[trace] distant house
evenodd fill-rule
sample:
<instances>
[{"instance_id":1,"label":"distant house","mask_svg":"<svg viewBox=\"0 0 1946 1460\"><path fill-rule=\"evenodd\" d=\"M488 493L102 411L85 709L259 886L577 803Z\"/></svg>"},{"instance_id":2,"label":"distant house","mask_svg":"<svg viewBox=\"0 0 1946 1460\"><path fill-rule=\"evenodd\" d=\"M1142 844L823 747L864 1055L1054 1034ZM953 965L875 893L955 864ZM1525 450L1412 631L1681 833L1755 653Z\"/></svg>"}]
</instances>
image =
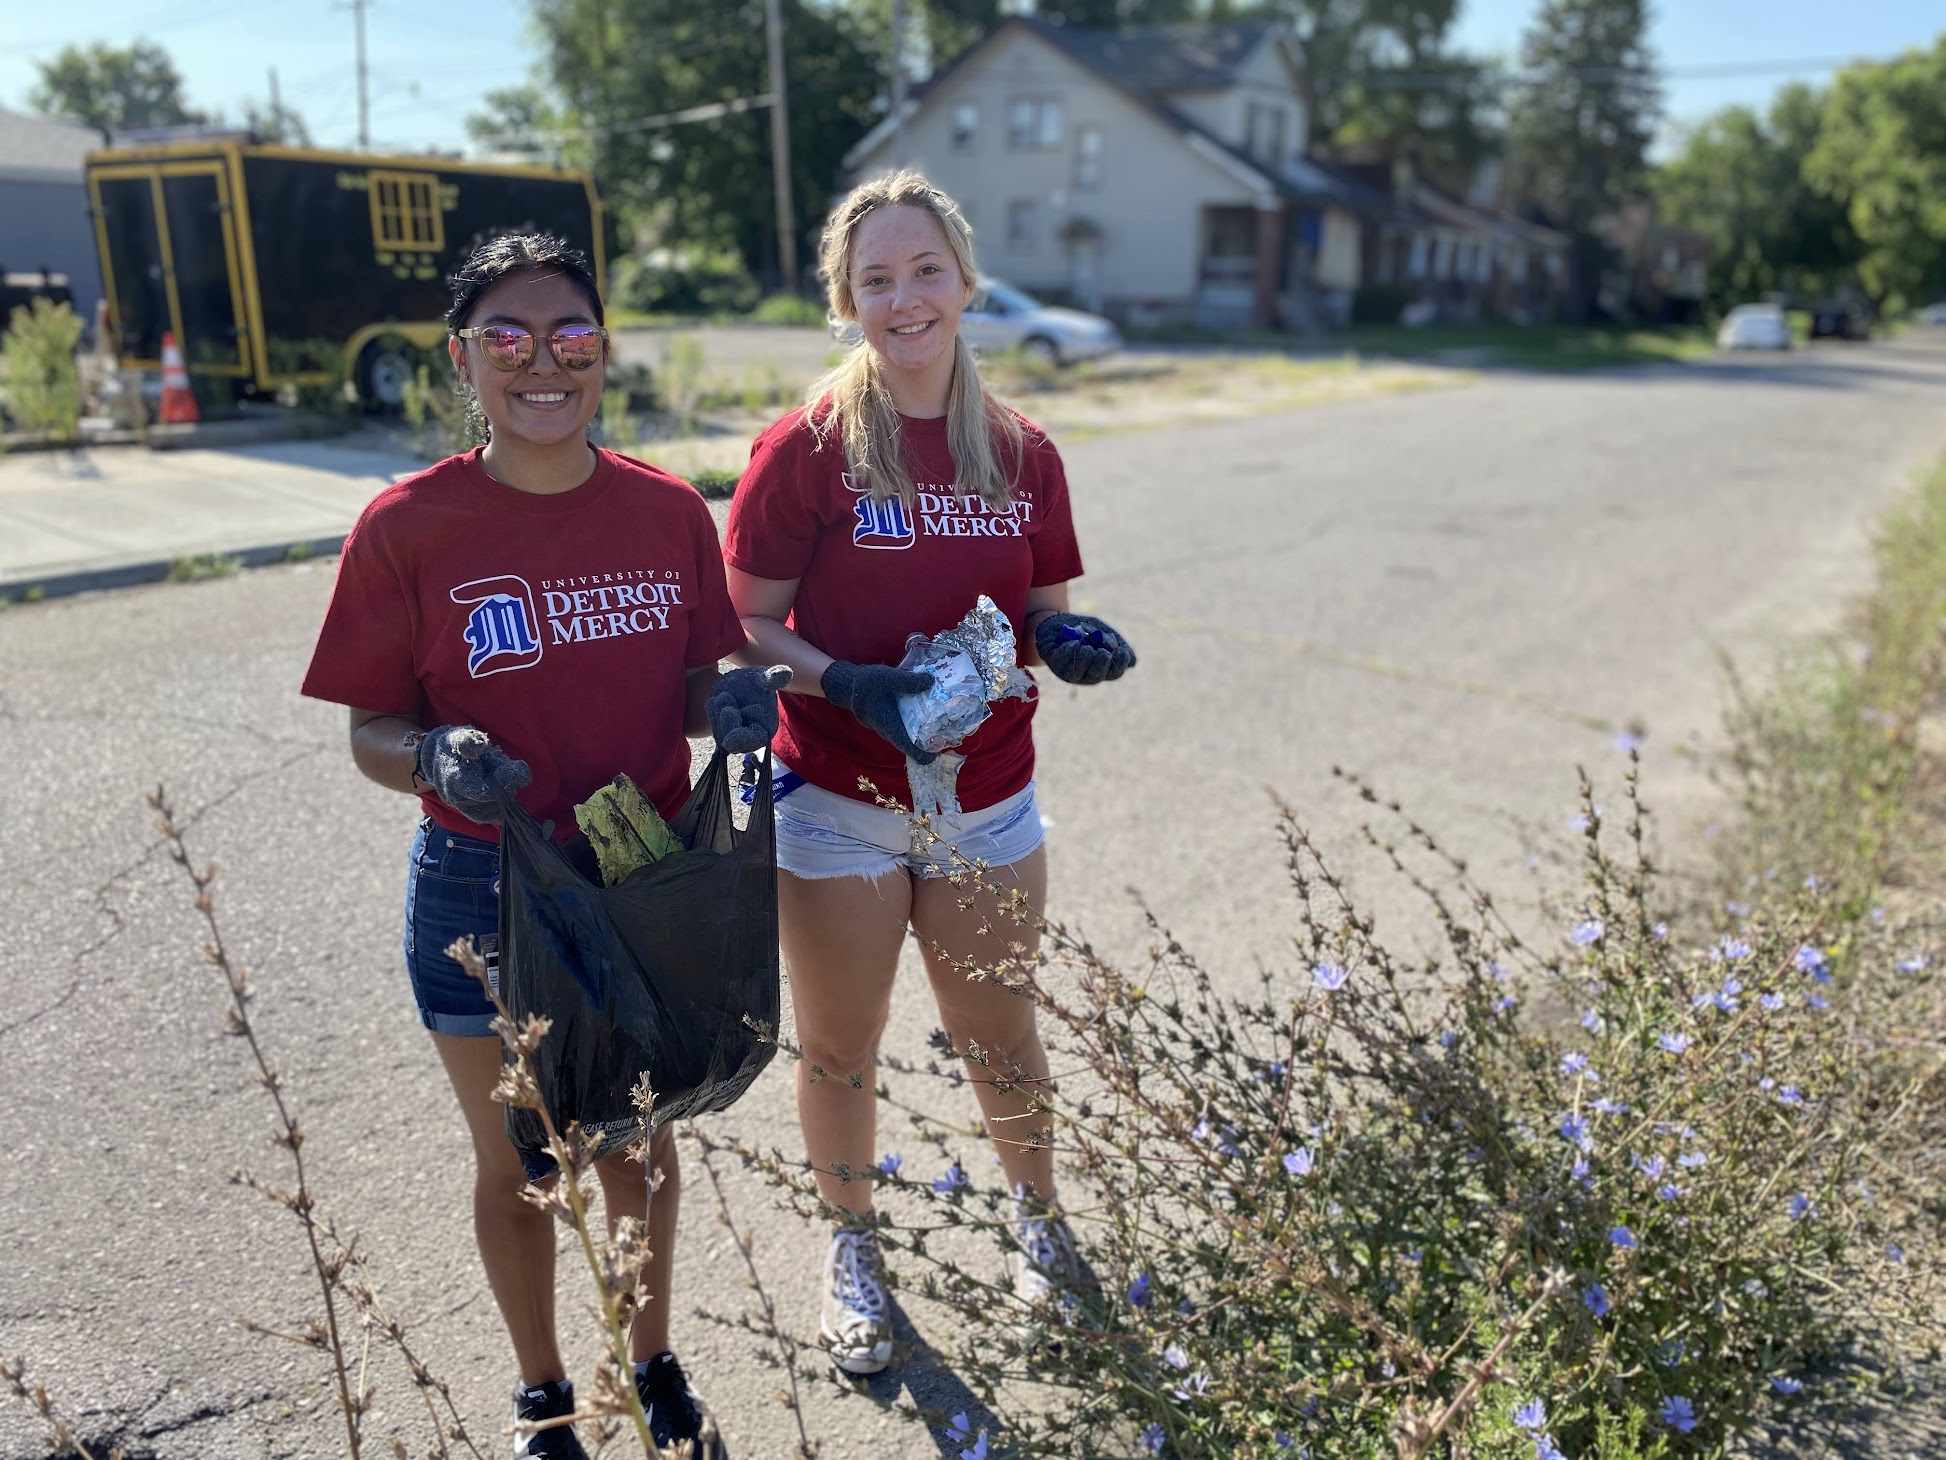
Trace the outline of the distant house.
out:
<instances>
[{"instance_id":1,"label":"distant house","mask_svg":"<svg viewBox=\"0 0 1946 1460\"><path fill-rule=\"evenodd\" d=\"M1698 322L1704 315L1711 249L1707 236L1696 230L1678 227L1658 219L1653 199L1638 197L1596 223L1596 231L1615 254L1610 268L1604 271L1598 301L1604 314L1662 324Z\"/></svg>"},{"instance_id":2,"label":"distant house","mask_svg":"<svg viewBox=\"0 0 1946 1460\"><path fill-rule=\"evenodd\" d=\"M1569 241L1564 234L1518 217L1498 206L1499 173L1489 164L1463 199L1419 175L1410 162L1401 158L1389 163L1333 166L1333 172L1373 189L1386 188L1394 201L1394 215L1366 229L1362 261L1362 280L1397 306L1412 308L1419 318L1463 322L1491 319L1537 321L1556 317L1568 275Z\"/></svg>"},{"instance_id":3,"label":"distant house","mask_svg":"<svg viewBox=\"0 0 1946 1460\"><path fill-rule=\"evenodd\" d=\"M1392 199L1308 162L1309 129L1300 51L1285 25L1269 20L1112 30L1059 27L1016 16L924 84L846 155L846 169L855 180L916 165L964 206L976 231L982 267L1012 283L1138 322L1188 321L1210 326L1313 327L1346 322L1360 278L1363 228L1397 213Z\"/></svg>"},{"instance_id":4,"label":"distant house","mask_svg":"<svg viewBox=\"0 0 1946 1460\"><path fill-rule=\"evenodd\" d=\"M101 144L100 134L93 128L0 108L0 273L49 272L67 275L77 313L91 324L101 288L96 244L83 181L82 158Z\"/></svg>"}]
</instances>

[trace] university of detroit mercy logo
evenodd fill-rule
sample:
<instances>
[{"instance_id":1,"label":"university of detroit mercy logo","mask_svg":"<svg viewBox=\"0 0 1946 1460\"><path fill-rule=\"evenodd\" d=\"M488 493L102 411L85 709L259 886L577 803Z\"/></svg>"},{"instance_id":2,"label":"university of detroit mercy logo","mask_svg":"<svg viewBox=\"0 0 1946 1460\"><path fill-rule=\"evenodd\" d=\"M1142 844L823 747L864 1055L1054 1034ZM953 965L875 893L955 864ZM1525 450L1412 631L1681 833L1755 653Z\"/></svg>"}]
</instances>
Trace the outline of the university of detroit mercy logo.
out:
<instances>
[{"instance_id":1,"label":"university of detroit mercy logo","mask_svg":"<svg viewBox=\"0 0 1946 1460\"><path fill-rule=\"evenodd\" d=\"M476 678L531 667L541 660L543 648L531 590L525 580L514 575L478 579L452 589L449 596L457 605L475 605L467 619L463 637L469 647L468 674Z\"/></svg>"},{"instance_id":2,"label":"university of detroit mercy logo","mask_svg":"<svg viewBox=\"0 0 1946 1460\"><path fill-rule=\"evenodd\" d=\"M854 485L850 473L844 473L843 480L848 489L860 495L854 507L856 521L853 531L853 544L862 548L896 550L910 547L916 538L912 516L905 502L898 496L875 502L866 488Z\"/></svg>"}]
</instances>

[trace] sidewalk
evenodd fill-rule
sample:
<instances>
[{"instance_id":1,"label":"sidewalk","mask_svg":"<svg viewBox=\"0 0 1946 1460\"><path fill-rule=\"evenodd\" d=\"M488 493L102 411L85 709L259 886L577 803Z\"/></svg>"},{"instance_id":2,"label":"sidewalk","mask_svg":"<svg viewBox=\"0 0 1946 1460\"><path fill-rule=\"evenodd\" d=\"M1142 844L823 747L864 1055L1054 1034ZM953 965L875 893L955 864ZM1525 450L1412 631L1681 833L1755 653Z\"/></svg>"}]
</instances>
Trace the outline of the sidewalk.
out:
<instances>
[{"instance_id":1,"label":"sidewalk","mask_svg":"<svg viewBox=\"0 0 1946 1460\"><path fill-rule=\"evenodd\" d=\"M240 557L246 566L274 561L297 552L335 553L365 503L383 487L423 466L413 458L330 442L302 441L231 448L152 451L135 446L16 453L0 459L0 596L13 601L34 590L49 597L164 579L174 559L206 554Z\"/></svg>"}]
</instances>

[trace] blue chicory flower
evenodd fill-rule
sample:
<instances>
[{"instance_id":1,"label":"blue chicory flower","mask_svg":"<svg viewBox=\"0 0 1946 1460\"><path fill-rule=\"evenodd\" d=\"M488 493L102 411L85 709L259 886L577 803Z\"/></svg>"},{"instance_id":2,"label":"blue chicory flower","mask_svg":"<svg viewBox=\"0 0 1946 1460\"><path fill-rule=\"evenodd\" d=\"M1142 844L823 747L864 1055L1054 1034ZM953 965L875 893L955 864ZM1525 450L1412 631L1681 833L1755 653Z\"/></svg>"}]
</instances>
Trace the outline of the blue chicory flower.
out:
<instances>
[{"instance_id":1,"label":"blue chicory flower","mask_svg":"<svg viewBox=\"0 0 1946 1460\"><path fill-rule=\"evenodd\" d=\"M1163 1361L1179 1371L1187 1370L1190 1362L1186 1354L1179 1345L1172 1343L1165 1348L1163 1355Z\"/></svg>"},{"instance_id":2,"label":"blue chicory flower","mask_svg":"<svg viewBox=\"0 0 1946 1460\"><path fill-rule=\"evenodd\" d=\"M989 1453L987 1433L983 1428L978 1434L972 1446L960 1452L960 1460L988 1460Z\"/></svg>"},{"instance_id":3,"label":"blue chicory flower","mask_svg":"<svg viewBox=\"0 0 1946 1460\"><path fill-rule=\"evenodd\" d=\"M1899 971L1909 973L1917 973L1925 970L1929 964L1926 956L1922 954L1901 961L1896 965Z\"/></svg>"},{"instance_id":4,"label":"blue chicory flower","mask_svg":"<svg viewBox=\"0 0 1946 1460\"><path fill-rule=\"evenodd\" d=\"M1570 942L1576 947L1588 947L1599 941L1605 930L1601 919L1588 918L1580 921L1574 926L1569 935Z\"/></svg>"},{"instance_id":5,"label":"blue chicory flower","mask_svg":"<svg viewBox=\"0 0 1946 1460\"><path fill-rule=\"evenodd\" d=\"M1896 1264L1903 1265L1906 1257L1902 1247L1896 1243L1887 1243L1885 1249L1887 1257Z\"/></svg>"},{"instance_id":6,"label":"blue chicory flower","mask_svg":"<svg viewBox=\"0 0 1946 1460\"><path fill-rule=\"evenodd\" d=\"M1801 1192L1792 1196L1788 1205L1789 1217L1794 1221L1801 1221L1810 1215L1814 1204L1808 1196Z\"/></svg>"},{"instance_id":7,"label":"blue chicory flower","mask_svg":"<svg viewBox=\"0 0 1946 1460\"><path fill-rule=\"evenodd\" d=\"M1145 1272L1137 1274L1127 1290L1128 1299L1132 1306L1142 1310L1148 1307L1152 1299L1150 1275Z\"/></svg>"},{"instance_id":8,"label":"blue chicory flower","mask_svg":"<svg viewBox=\"0 0 1946 1460\"><path fill-rule=\"evenodd\" d=\"M1810 945L1802 945L1794 953L1794 964L1800 972L1815 973L1826 967L1828 960L1827 956L1822 950Z\"/></svg>"},{"instance_id":9,"label":"blue chicory flower","mask_svg":"<svg viewBox=\"0 0 1946 1460\"><path fill-rule=\"evenodd\" d=\"M1321 989L1327 992L1333 992L1342 987L1349 977L1348 970L1342 966L1331 962L1321 962L1314 965L1312 973L1315 984Z\"/></svg>"},{"instance_id":10,"label":"blue chicory flower","mask_svg":"<svg viewBox=\"0 0 1946 1460\"><path fill-rule=\"evenodd\" d=\"M1617 1101L1606 1097L1601 1097L1591 1102L1590 1108L1598 1113L1607 1114L1613 1114L1626 1113L1629 1107L1626 1102Z\"/></svg>"},{"instance_id":11,"label":"blue chicory flower","mask_svg":"<svg viewBox=\"0 0 1946 1460\"><path fill-rule=\"evenodd\" d=\"M1577 1157L1570 1173L1571 1177L1585 1187L1592 1189L1594 1181L1591 1171L1590 1163L1583 1157Z\"/></svg>"},{"instance_id":12,"label":"blue chicory flower","mask_svg":"<svg viewBox=\"0 0 1946 1460\"><path fill-rule=\"evenodd\" d=\"M1800 1393L1804 1387L1802 1381L1791 1377L1779 1375L1771 1378L1770 1382L1772 1387L1777 1393L1788 1396Z\"/></svg>"},{"instance_id":13,"label":"blue chicory flower","mask_svg":"<svg viewBox=\"0 0 1946 1460\"><path fill-rule=\"evenodd\" d=\"M1673 1183L1665 1183L1657 1187L1656 1194L1661 1201L1672 1202L1679 1199L1683 1193L1683 1189Z\"/></svg>"},{"instance_id":14,"label":"blue chicory flower","mask_svg":"<svg viewBox=\"0 0 1946 1460\"><path fill-rule=\"evenodd\" d=\"M1643 1156L1638 1153L1634 1156L1637 1169L1651 1180L1658 1180L1665 1170L1665 1159L1659 1155Z\"/></svg>"},{"instance_id":15,"label":"blue chicory flower","mask_svg":"<svg viewBox=\"0 0 1946 1460\"><path fill-rule=\"evenodd\" d=\"M1589 1065L1589 1058L1584 1052L1574 1051L1563 1056L1560 1062L1560 1072L1564 1075L1576 1075L1586 1070Z\"/></svg>"},{"instance_id":16,"label":"blue chicory flower","mask_svg":"<svg viewBox=\"0 0 1946 1460\"><path fill-rule=\"evenodd\" d=\"M941 1195L949 1195L970 1185L970 1181L958 1162L954 1161L943 1174L934 1180L931 1185L934 1192Z\"/></svg>"},{"instance_id":17,"label":"blue chicory flower","mask_svg":"<svg viewBox=\"0 0 1946 1460\"><path fill-rule=\"evenodd\" d=\"M1166 1440L1166 1435L1159 1423L1151 1422L1141 1434L1141 1443L1152 1454L1160 1454Z\"/></svg>"},{"instance_id":18,"label":"blue chicory flower","mask_svg":"<svg viewBox=\"0 0 1946 1460\"><path fill-rule=\"evenodd\" d=\"M1538 1398L1530 1401L1516 1410L1513 1417L1516 1426L1529 1431L1539 1431L1546 1427L1546 1415L1544 1402Z\"/></svg>"},{"instance_id":19,"label":"blue chicory flower","mask_svg":"<svg viewBox=\"0 0 1946 1460\"><path fill-rule=\"evenodd\" d=\"M1582 1301L1597 1320L1607 1315L1611 1307L1609 1299L1602 1285L1594 1282L1583 1292Z\"/></svg>"},{"instance_id":20,"label":"blue chicory flower","mask_svg":"<svg viewBox=\"0 0 1946 1460\"><path fill-rule=\"evenodd\" d=\"M1630 754L1639 749L1643 743L1642 737L1632 731L1624 730L1612 737L1611 745L1615 750L1624 754Z\"/></svg>"},{"instance_id":21,"label":"blue chicory flower","mask_svg":"<svg viewBox=\"0 0 1946 1460\"><path fill-rule=\"evenodd\" d=\"M1829 1008L1829 1001L1814 992L1806 995L1805 1003L1810 1009L1822 1011Z\"/></svg>"},{"instance_id":22,"label":"blue chicory flower","mask_svg":"<svg viewBox=\"0 0 1946 1460\"><path fill-rule=\"evenodd\" d=\"M1660 1410L1660 1416L1666 1425L1684 1434L1693 1431L1696 1425L1694 1406L1688 1398L1679 1395L1666 1398Z\"/></svg>"},{"instance_id":23,"label":"blue chicory flower","mask_svg":"<svg viewBox=\"0 0 1946 1460\"><path fill-rule=\"evenodd\" d=\"M952 1417L946 1429L947 1437L956 1442L963 1442L972 1439L972 1425L966 1412L959 1412Z\"/></svg>"},{"instance_id":24,"label":"blue chicory flower","mask_svg":"<svg viewBox=\"0 0 1946 1460\"><path fill-rule=\"evenodd\" d=\"M1592 1033L1598 1035L1603 1031L1605 1021L1597 1010L1590 1008L1583 1013L1580 1022L1582 1027Z\"/></svg>"},{"instance_id":25,"label":"blue chicory flower","mask_svg":"<svg viewBox=\"0 0 1946 1460\"><path fill-rule=\"evenodd\" d=\"M1679 1033L1664 1033L1658 1037L1657 1044L1665 1052L1679 1056L1689 1048L1691 1041L1687 1035Z\"/></svg>"},{"instance_id":26,"label":"blue chicory flower","mask_svg":"<svg viewBox=\"0 0 1946 1460\"><path fill-rule=\"evenodd\" d=\"M1198 1371L1181 1386L1172 1391L1173 1397L1182 1402L1192 1402L1206 1396L1210 1380L1206 1372Z\"/></svg>"},{"instance_id":27,"label":"blue chicory flower","mask_svg":"<svg viewBox=\"0 0 1946 1460\"><path fill-rule=\"evenodd\" d=\"M1688 1151L1678 1157L1678 1164L1689 1169L1698 1169L1706 1165L1710 1159L1706 1152L1699 1151Z\"/></svg>"},{"instance_id":28,"label":"blue chicory flower","mask_svg":"<svg viewBox=\"0 0 1946 1460\"><path fill-rule=\"evenodd\" d=\"M1290 1177L1299 1178L1310 1174L1314 1166L1314 1155L1308 1148L1300 1147L1286 1154L1282 1160L1283 1168Z\"/></svg>"},{"instance_id":29,"label":"blue chicory flower","mask_svg":"<svg viewBox=\"0 0 1946 1460\"><path fill-rule=\"evenodd\" d=\"M902 1166L903 1162L903 1156L897 1153L889 1153L880 1159L876 1168L880 1173L888 1177L896 1175Z\"/></svg>"},{"instance_id":30,"label":"blue chicory flower","mask_svg":"<svg viewBox=\"0 0 1946 1460\"><path fill-rule=\"evenodd\" d=\"M1566 1460L1565 1456L1549 1435L1537 1433L1533 1438L1535 1460Z\"/></svg>"},{"instance_id":31,"label":"blue chicory flower","mask_svg":"<svg viewBox=\"0 0 1946 1460\"><path fill-rule=\"evenodd\" d=\"M1768 993L1761 996L1759 1001L1762 1008L1767 1011L1774 1012L1784 1008L1785 1000L1781 994L1773 993Z\"/></svg>"},{"instance_id":32,"label":"blue chicory flower","mask_svg":"<svg viewBox=\"0 0 1946 1460\"><path fill-rule=\"evenodd\" d=\"M1780 1104L1802 1107L1806 1102L1800 1090L1795 1085L1787 1084L1777 1088L1776 1097Z\"/></svg>"},{"instance_id":33,"label":"blue chicory flower","mask_svg":"<svg viewBox=\"0 0 1946 1460\"><path fill-rule=\"evenodd\" d=\"M1659 921L1651 928L1652 936L1659 941L1667 940L1669 930L1666 922Z\"/></svg>"},{"instance_id":34,"label":"blue chicory flower","mask_svg":"<svg viewBox=\"0 0 1946 1460\"><path fill-rule=\"evenodd\" d=\"M1512 1010L1516 1005L1516 997L1511 994L1503 995L1494 1005L1493 1009L1496 1014L1503 1014Z\"/></svg>"},{"instance_id":35,"label":"blue chicory flower","mask_svg":"<svg viewBox=\"0 0 1946 1460\"><path fill-rule=\"evenodd\" d=\"M1740 961L1750 958L1754 951L1751 945L1744 939L1727 935L1719 939L1714 951L1715 955L1727 961Z\"/></svg>"},{"instance_id":36,"label":"blue chicory flower","mask_svg":"<svg viewBox=\"0 0 1946 1460\"><path fill-rule=\"evenodd\" d=\"M1441 1032L1438 1037L1438 1041L1443 1049L1450 1050L1456 1047L1460 1040L1460 1036L1457 1031L1449 1029Z\"/></svg>"},{"instance_id":37,"label":"blue chicory flower","mask_svg":"<svg viewBox=\"0 0 1946 1460\"><path fill-rule=\"evenodd\" d=\"M1638 1244L1631 1230L1625 1225L1617 1225L1611 1229L1608 1235L1611 1244L1620 1249L1635 1249Z\"/></svg>"},{"instance_id":38,"label":"blue chicory flower","mask_svg":"<svg viewBox=\"0 0 1946 1460\"><path fill-rule=\"evenodd\" d=\"M1593 1145L1585 1120L1571 1114L1563 1114L1558 1127L1560 1135L1578 1148L1585 1151Z\"/></svg>"}]
</instances>

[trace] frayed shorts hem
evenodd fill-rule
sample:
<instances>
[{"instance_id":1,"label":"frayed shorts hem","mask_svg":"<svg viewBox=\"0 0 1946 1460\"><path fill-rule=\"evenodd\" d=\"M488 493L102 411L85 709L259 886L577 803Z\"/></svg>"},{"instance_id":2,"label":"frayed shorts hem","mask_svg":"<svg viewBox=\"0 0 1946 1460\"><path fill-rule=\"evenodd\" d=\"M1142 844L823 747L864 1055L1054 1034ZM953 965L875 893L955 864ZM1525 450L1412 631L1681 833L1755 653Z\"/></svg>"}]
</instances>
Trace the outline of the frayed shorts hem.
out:
<instances>
[{"instance_id":1,"label":"frayed shorts hem","mask_svg":"<svg viewBox=\"0 0 1946 1460\"><path fill-rule=\"evenodd\" d=\"M1045 833L1032 781L1023 790L990 807L955 817L935 816L930 820L937 842L921 843L919 830L905 814L802 783L775 805L778 870L809 881L855 876L873 882L898 870L923 879L950 878L967 863L982 863L989 868L1004 868L1029 856L1044 843Z\"/></svg>"}]
</instances>

